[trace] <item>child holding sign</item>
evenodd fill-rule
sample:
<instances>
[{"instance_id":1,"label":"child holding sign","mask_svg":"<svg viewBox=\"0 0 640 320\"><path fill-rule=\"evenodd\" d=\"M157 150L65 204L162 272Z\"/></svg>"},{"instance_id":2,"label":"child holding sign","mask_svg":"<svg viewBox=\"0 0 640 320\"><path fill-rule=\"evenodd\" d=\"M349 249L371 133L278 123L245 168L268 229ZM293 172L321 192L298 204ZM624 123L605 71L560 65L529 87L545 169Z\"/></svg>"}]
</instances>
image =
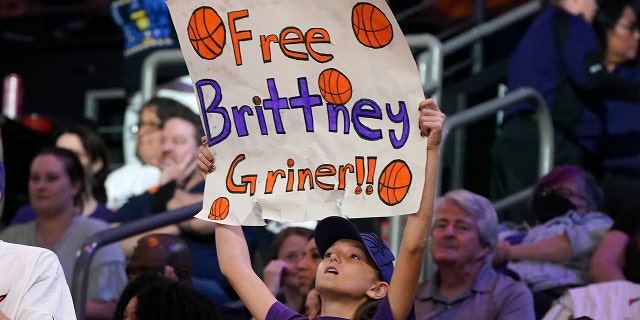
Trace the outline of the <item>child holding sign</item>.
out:
<instances>
[{"instance_id":1,"label":"child holding sign","mask_svg":"<svg viewBox=\"0 0 640 320\"><path fill-rule=\"evenodd\" d=\"M409 215L400 247L395 272L393 266L394 257L390 250L376 235L360 234L348 220L337 217L329 217L322 220L316 229L316 240L320 251L324 258L317 270L316 279L316 288L322 300L320 319L355 319L366 314L374 316L370 319L387 319L402 320L410 318L413 298L421 268L423 252L432 215L442 127L445 117L431 98L421 102L419 106L420 113L419 124L422 136L428 136L424 186L419 211ZM215 232L220 268L255 319L307 319L279 303L252 268L249 252L241 227L219 224ZM198 166L202 172L212 172L214 160L206 146L201 146Z\"/></svg>"}]
</instances>

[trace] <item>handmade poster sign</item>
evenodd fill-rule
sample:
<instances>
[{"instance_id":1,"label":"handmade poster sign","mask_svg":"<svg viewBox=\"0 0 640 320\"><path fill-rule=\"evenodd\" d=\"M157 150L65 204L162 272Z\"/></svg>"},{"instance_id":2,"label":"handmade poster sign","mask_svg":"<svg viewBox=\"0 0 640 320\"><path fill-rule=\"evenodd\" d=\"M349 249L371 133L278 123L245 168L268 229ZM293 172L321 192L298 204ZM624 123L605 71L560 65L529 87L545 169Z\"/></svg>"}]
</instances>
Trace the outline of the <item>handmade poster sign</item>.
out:
<instances>
[{"instance_id":1,"label":"handmade poster sign","mask_svg":"<svg viewBox=\"0 0 640 320\"><path fill-rule=\"evenodd\" d=\"M196 217L235 225L263 225L265 219L289 222L315 220L331 215L354 217L388 216L415 212L418 208L424 179L425 141L418 129L418 104L424 97L414 59L391 11L383 0L361 2L345 0L283 0L241 1L167 0L199 104L208 144L216 158L216 171L207 177L203 209Z\"/></svg>"}]
</instances>

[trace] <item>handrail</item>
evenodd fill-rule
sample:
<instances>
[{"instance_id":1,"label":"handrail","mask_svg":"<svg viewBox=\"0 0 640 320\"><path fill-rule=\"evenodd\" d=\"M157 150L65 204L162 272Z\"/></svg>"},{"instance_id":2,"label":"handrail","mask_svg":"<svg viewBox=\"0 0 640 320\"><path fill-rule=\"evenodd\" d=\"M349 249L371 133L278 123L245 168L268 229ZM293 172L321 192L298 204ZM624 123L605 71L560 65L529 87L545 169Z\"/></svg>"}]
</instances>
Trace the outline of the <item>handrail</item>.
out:
<instances>
[{"instance_id":1,"label":"handrail","mask_svg":"<svg viewBox=\"0 0 640 320\"><path fill-rule=\"evenodd\" d=\"M518 21L539 11L542 6L541 1L536 0L530 2L488 21L444 42L443 47L443 51L444 55L452 53L470 44L479 39L492 34Z\"/></svg>"},{"instance_id":2,"label":"handrail","mask_svg":"<svg viewBox=\"0 0 640 320\"><path fill-rule=\"evenodd\" d=\"M184 58L180 49L164 49L155 51L147 56L144 61L141 71L141 82L142 100L146 101L153 97L156 85L157 70L160 65L184 63Z\"/></svg>"},{"instance_id":3,"label":"handrail","mask_svg":"<svg viewBox=\"0 0 640 320\"><path fill-rule=\"evenodd\" d=\"M445 146L449 132L458 128L493 115L499 111L522 102L529 102L533 108L534 112L534 117L538 124L538 132L540 140L539 148L538 175L540 177L550 171L553 163L553 138L554 132L550 115L548 109L544 100L536 90L529 88L520 88L509 93L503 97L495 98L477 105L448 117L443 128L441 146ZM438 197L441 193L442 167L440 165L436 179L436 191Z\"/></svg>"},{"instance_id":4,"label":"handrail","mask_svg":"<svg viewBox=\"0 0 640 320\"><path fill-rule=\"evenodd\" d=\"M417 55L416 62L420 78L425 94L432 97L437 101L439 100L442 89L443 68L444 62L443 63L442 43L438 38L430 34L418 34L416 35L408 35L405 37L410 47L414 49L423 49L424 51Z\"/></svg>"},{"instance_id":5,"label":"handrail","mask_svg":"<svg viewBox=\"0 0 640 320\"><path fill-rule=\"evenodd\" d=\"M192 217L201 210L203 204L199 203L193 205L166 212L125 224L113 229L104 230L93 235L86 240L78 252L78 258L74 266L71 292L74 303L77 319L85 319L85 308L87 297L87 288L91 261L97 250L105 246L137 234L180 222Z\"/></svg>"}]
</instances>

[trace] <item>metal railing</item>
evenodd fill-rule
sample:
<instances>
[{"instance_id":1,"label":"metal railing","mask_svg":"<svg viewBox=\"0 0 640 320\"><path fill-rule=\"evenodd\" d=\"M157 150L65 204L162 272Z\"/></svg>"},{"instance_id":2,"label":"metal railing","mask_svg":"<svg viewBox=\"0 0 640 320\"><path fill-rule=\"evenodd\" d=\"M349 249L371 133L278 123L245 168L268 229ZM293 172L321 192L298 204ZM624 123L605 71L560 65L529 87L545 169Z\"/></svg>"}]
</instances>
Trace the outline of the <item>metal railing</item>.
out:
<instances>
[{"instance_id":1,"label":"metal railing","mask_svg":"<svg viewBox=\"0 0 640 320\"><path fill-rule=\"evenodd\" d=\"M138 234L152 230L168 225L177 223L191 218L202 209L202 204L195 204L193 205L159 214L122 225L116 228L105 230L95 234L87 239L85 243L78 253L78 258L74 266L71 291L77 319L85 319L87 296L87 289L91 262L94 256L99 249L105 246Z\"/></svg>"},{"instance_id":2,"label":"metal railing","mask_svg":"<svg viewBox=\"0 0 640 320\"><path fill-rule=\"evenodd\" d=\"M553 164L553 137L554 133L550 114L544 100L536 90L529 88L521 88L507 94L503 97L496 98L477 105L448 117L444 127L442 135L441 148L444 147L450 132L463 127L474 122L484 119L490 116L495 116L496 113L509 107L524 102L528 102L533 107L534 115L538 125L538 131L540 142L538 173L540 177L549 172ZM436 183L436 190L438 196L441 192L442 166L439 167Z\"/></svg>"},{"instance_id":3,"label":"metal railing","mask_svg":"<svg viewBox=\"0 0 640 320\"><path fill-rule=\"evenodd\" d=\"M163 65L170 65L184 63L184 58L180 49L164 49L162 50L158 50L150 54L145 59L141 71L141 81L142 101L148 101L155 93L157 73L158 68Z\"/></svg>"}]
</instances>

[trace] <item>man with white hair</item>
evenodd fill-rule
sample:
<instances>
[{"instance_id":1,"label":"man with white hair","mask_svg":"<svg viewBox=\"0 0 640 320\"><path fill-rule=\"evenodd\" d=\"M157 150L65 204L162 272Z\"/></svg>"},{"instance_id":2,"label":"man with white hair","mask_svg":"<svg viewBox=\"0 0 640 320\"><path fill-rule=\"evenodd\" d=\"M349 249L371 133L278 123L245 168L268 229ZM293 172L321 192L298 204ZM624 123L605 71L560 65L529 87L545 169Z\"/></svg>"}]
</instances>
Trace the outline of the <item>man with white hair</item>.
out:
<instances>
[{"instance_id":1,"label":"man with white hair","mask_svg":"<svg viewBox=\"0 0 640 320\"><path fill-rule=\"evenodd\" d=\"M507 276L495 272L490 265L497 241L498 218L494 208L488 199L468 191L460 189L448 192L436 202L431 233L431 255L438 268L433 277L419 286L414 300L417 319L534 319L533 301L531 293L525 284L514 280Z\"/></svg>"}]
</instances>

